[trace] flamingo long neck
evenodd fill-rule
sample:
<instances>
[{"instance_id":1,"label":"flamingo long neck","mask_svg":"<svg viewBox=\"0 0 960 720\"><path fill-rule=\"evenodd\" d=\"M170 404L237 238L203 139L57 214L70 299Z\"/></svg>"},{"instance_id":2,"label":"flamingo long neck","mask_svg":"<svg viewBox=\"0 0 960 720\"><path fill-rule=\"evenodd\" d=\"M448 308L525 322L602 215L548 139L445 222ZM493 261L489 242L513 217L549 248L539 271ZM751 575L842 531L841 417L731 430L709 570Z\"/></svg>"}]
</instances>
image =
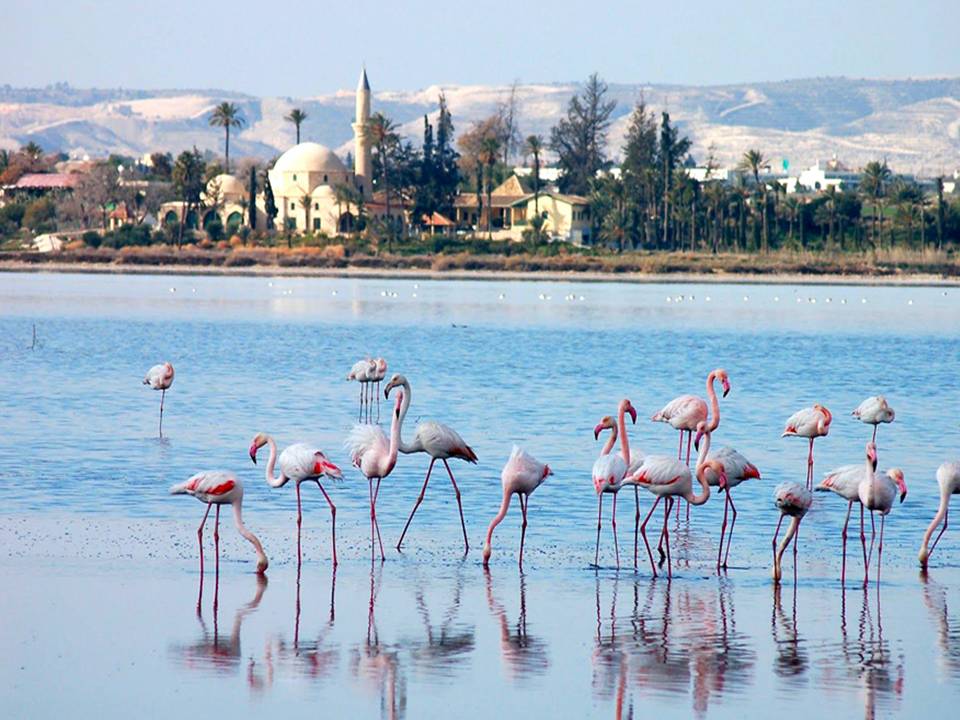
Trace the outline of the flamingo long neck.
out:
<instances>
[{"instance_id":1,"label":"flamingo long neck","mask_svg":"<svg viewBox=\"0 0 960 720\"><path fill-rule=\"evenodd\" d=\"M707 455L709 451L711 440L711 433L705 432L701 440L698 452L695 475L702 488L702 493L698 495L693 493L692 488L689 495L685 497L688 503L695 506L704 504L710 498L710 487L705 475L705 472L708 464Z\"/></svg>"},{"instance_id":2,"label":"flamingo long neck","mask_svg":"<svg viewBox=\"0 0 960 720\"><path fill-rule=\"evenodd\" d=\"M946 517L950 498L949 488L945 491L941 489L941 498L938 510L926 531L924 534L920 551L920 561L923 567L926 567L927 558L929 557L929 543L933 534Z\"/></svg>"},{"instance_id":3,"label":"flamingo long neck","mask_svg":"<svg viewBox=\"0 0 960 720\"><path fill-rule=\"evenodd\" d=\"M408 381L404 379L401 384L404 395L401 406L399 422L401 427L398 431L399 445L399 451L405 454L413 453L417 452L421 449L415 445L406 443L402 438L402 426L408 411L411 402L412 396L410 385Z\"/></svg>"},{"instance_id":4,"label":"flamingo long neck","mask_svg":"<svg viewBox=\"0 0 960 720\"><path fill-rule=\"evenodd\" d=\"M607 455L611 452L614 445L617 439L618 435L618 430L616 426L611 428L611 434L608 438L603 447L600 454L603 456Z\"/></svg>"},{"instance_id":5,"label":"flamingo long neck","mask_svg":"<svg viewBox=\"0 0 960 720\"><path fill-rule=\"evenodd\" d=\"M618 417L617 426L619 434L621 446L621 454L625 463L629 466L630 462L630 452L628 436L625 422L626 406L626 402L621 402L618 412Z\"/></svg>"},{"instance_id":6,"label":"flamingo long neck","mask_svg":"<svg viewBox=\"0 0 960 720\"><path fill-rule=\"evenodd\" d=\"M714 389L715 377L715 371L712 371L708 376L706 384L706 388L711 408L711 416L708 420L707 430L710 432L714 431L719 426L720 418L719 400Z\"/></svg>"},{"instance_id":7,"label":"flamingo long neck","mask_svg":"<svg viewBox=\"0 0 960 720\"><path fill-rule=\"evenodd\" d=\"M390 440L388 456L386 462L387 468L381 476L382 478L392 470L396 463L400 442L400 432L402 420L402 403L401 405L401 413L394 413L391 425ZM406 395L402 401L406 403Z\"/></svg>"},{"instance_id":8,"label":"flamingo long neck","mask_svg":"<svg viewBox=\"0 0 960 720\"><path fill-rule=\"evenodd\" d=\"M286 484L288 479L282 473L278 476L274 475L276 461L277 459L277 447L273 438L268 435L267 440L270 450L269 458L265 470L265 478L267 483L272 487L281 487Z\"/></svg>"},{"instance_id":9,"label":"flamingo long neck","mask_svg":"<svg viewBox=\"0 0 960 720\"><path fill-rule=\"evenodd\" d=\"M258 560L257 573L262 573L267 569L268 563L268 559L258 538L249 530L243 524L241 508L242 501L238 500L233 503L233 507L235 523L240 534L252 544L255 550Z\"/></svg>"},{"instance_id":10,"label":"flamingo long neck","mask_svg":"<svg viewBox=\"0 0 960 720\"><path fill-rule=\"evenodd\" d=\"M489 526L483 550L483 556L484 564L488 564L487 563L491 554L491 543L494 530L499 523L503 521L508 511L512 495L505 487L501 506L497 514L492 520Z\"/></svg>"},{"instance_id":11,"label":"flamingo long neck","mask_svg":"<svg viewBox=\"0 0 960 720\"><path fill-rule=\"evenodd\" d=\"M797 516L793 516L787 530L776 551L774 572L775 580L779 581L781 576L781 563L784 552L796 533L802 518Z\"/></svg>"}]
</instances>

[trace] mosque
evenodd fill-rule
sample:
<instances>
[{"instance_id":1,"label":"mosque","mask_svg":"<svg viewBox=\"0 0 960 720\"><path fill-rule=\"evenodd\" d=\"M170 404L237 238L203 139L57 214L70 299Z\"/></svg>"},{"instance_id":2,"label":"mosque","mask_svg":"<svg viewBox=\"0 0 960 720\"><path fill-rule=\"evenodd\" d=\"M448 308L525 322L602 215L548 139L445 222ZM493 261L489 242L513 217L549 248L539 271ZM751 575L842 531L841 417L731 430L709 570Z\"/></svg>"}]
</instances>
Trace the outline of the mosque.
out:
<instances>
[{"instance_id":1,"label":"mosque","mask_svg":"<svg viewBox=\"0 0 960 720\"><path fill-rule=\"evenodd\" d=\"M330 234L351 230L360 212L355 200L362 198L363 210L368 217L385 216L386 210L385 201L372 192L372 143L368 133L371 103L371 91L367 75L362 69L356 93L355 121L352 125L354 137L354 165L351 170L331 149L315 142L302 142L284 152L277 160L268 175L278 213L274 221L276 229L302 232L324 232ZM209 182L203 197L202 226L206 227L217 217L229 234L248 222L247 208L249 195L246 182L232 175L220 174ZM183 202L167 202L161 207L160 216L165 223L180 222L183 210ZM265 218L265 201L262 189L255 199L260 219ZM184 220L188 227L198 227L198 218L191 210ZM398 217L404 212L396 198L390 214Z\"/></svg>"}]
</instances>

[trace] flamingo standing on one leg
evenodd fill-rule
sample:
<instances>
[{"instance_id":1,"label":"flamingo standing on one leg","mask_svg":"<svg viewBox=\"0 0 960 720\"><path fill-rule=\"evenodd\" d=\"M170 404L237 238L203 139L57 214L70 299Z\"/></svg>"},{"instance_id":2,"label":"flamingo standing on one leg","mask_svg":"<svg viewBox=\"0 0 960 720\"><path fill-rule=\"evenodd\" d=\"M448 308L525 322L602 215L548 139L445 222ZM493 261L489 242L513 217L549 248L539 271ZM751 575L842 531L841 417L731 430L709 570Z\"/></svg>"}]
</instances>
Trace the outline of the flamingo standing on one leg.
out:
<instances>
[{"instance_id":1,"label":"flamingo standing on one leg","mask_svg":"<svg viewBox=\"0 0 960 720\"><path fill-rule=\"evenodd\" d=\"M400 429L400 410L404 395L402 391L397 396L391 427L391 431L389 441L380 426L356 424L345 441L345 447L349 451L352 462L368 480L370 500L371 534L371 559L374 559L375 542L379 542L381 561L386 560L377 522L375 508L381 480L389 475L395 466L399 447ZM375 491L373 484L375 478L377 482Z\"/></svg>"},{"instance_id":2,"label":"flamingo standing on one leg","mask_svg":"<svg viewBox=\"0 0 960 720\"><path fill-rule=\"evenodd\" d=\"M478 457L457 432L448 426L434 421L425 421L418 424L412 442L407 444L401 438L399 448L403 454L426 453L431 457L424 483L398 542L395 548L400 549L406 533L416 512L423 500L434 464L438 460L442 461L453 486L460 516L466 552L469 546L462 507L461 494L447 460L451 458L458 458L476 465ZM412 395L409 382L403 375L395 374L384 388L384 397L389 397L390 391L395 387L403 387L400 421L401 427L408 411Z\"/></svg>"},{"instance_id":3,"label":"flamingo standing on one leg","mask_svg":"<svg viewBox=\"0 0 960 720\"><path fill-rule=\"evenodd\" d=\"M337 566L336 537L335 525L336 517L336 508L320 481L324 476L336 481L342 480L342 473L339 467L329 461L323 451L304 443L297 443L289 446L279 455L280 475L274 477L274 471L277 460L277 447L273 437L264 433L258 433L251 442L249 453L251 460L256 464L258 450L266 444L270 446L270 455L265 471L266 481L271 487L278 488L284 486L290 479L295 482L297 502L297 535L298 567L301 561L301 537L302 515L300 484L305 481L315 481L330 507L331 517L333 566Z\"/></svg>"},{"instance_id":4,"label":"flamingo standing on one leg","mask_svg":"<svg viewBox=\"0 0 960 720\"><path fill-rule=\"evenodd\" d=\"M619 549L616 531L616 500L624 477L629 470L634 457L630 449L626 431L625 416L629 413L634 424L637 414L629 400L625 399L619 403L617 424L613 424L611 416L605 416L594 429L595 441L603 429L611 428L611 434L594 464L592 474L593 484L598 497L598 510L597 537L594 566L598 566L599 554L599 542L602 523L602 510L603 494L608 493L613 495L612 525L617 566L619 570ZM619 453L610 454L618 435L622 445ZM642 452L636 459L635 470L642 459ZM637 496L637 512L639 516L639 500Z\"/></svg>"},{"instance_id":5,"label":"flamingo standing on one leg","mask_svg":"<svg viewBox=\"0 0 960 720\"><path fill-rule=\"evenodd\" d=\"M865 424L869 424L874 426L872 438L872 442L876 443L876 436L879 423L892 423L895 418L895 412L889 405L885 397L881 395L866 398L851 414Z\"/></svg>"},{"instance_id":6,"label":"flamingo standing on one leg","mask_svg":"<svg viewBox=\"0 0 960 720\"><path fill-rule=\"evenodd\" d=\"M805 484L793 482L784 482L776 487L774 493L775 503L781 514L772 542L773 552L773 561L772 576L775 584L779 584L781 577L781 564L782 556L790 542L793 541L794 569L794 578L796 582L799 527L800 523L811 507L813 498L812 493ZM776 542L784 516L791 516L791 521L787 531L779 547Z\"/></svg>"},{"instance_id":7,"label":"flamingo standing on one leg","mask_svg":"<svg viewBox=\"0 0 960 720\"><path fill-rule=\"evenodd\" d=\"M647 455L638 471L624 478L624 484L630 482L638 484L656 495L656 499L641 526L640 532L644 540L654 577L657 574L646 532L646 526L660 501L666 497L662 533L665 543L668 578L672 577L671 563L667 523L671 506L676 497L682 497L691 505L702 505L710 498L710 487L706 478L706 472L709 468L718 475L720 487L726 487L726 476L723 466L715 460L707 459L706 454L709 449L709 441L702 444L698 450L698 458L696 468L696 477L702 488L702 493L694 494L692 484L692 475L689 467L682 462L666 456Z\"/></svg>"},{"instance_id":8,"label":"flamingo standing on one leg","mask_svg":"<svg viewBox=\"0 0 960 720\"><path fill-rule=\"evenodd\" d=\"M203 528L212 506L216 506L214 538L215 544L215 570L219 573L219 517L221 505L228 504L233 506L235 523L240 534L253 545L257 558L257 574L264 574L269 564L259 539L244 526L242 519L242 509L243 486L240 480L232 473L225 471L203 471L192 476L185 482L173 485L170 489L170 494L189 494L206 504L207 508L197 532L200 558L200 587L198 601L198 611L202 600L204 567L203 546Z\"/></svg>"},{"instance_id":9,"label":"flamingo standing on one leg","mask_svg":"<svg viewBox=\"0 0 960 720\"><path fill-rule=\"evenodd\" d=\"M173 366L168 360L166 362L153 366L149 369L143 381L143 385L149 385L152 389L161 391L161 395L159 419L159 437L162 438L162 423L165 393L171 386L175 375Z\"/></svg>"},{"instance_id":10,"label":"flamingo standing on one leg","mask_svg":"<svg viewBox=\"0 0 960 720\"><path fill-rule=\"evenodd\" d=\"M858 485L858 494L861 505L861 538L866 556L864 566L864 589L868 583L868 573L873 550L875 534L874 511L881 512L881 524L878 553L877 580L879 584L882 555L882 547L885 516L891 511L896 496L899 489L901 503L906 496L907 491L902 472L897 469L891 471L891 478L876 476L877 459L876 445L872 441L866 444L866 462L864 474ZM866 552L863 516L864 507L871 512L871 533L870 552Z\"/></svg>"},{"instance_id":11,"label":"flamingo standing on one leg","mask_svg":"<svg viewBox=\"0 0 960 720\"><path fill-rule=\"evenodd\" d=\"M919 554L919 561L922 568L927 567L929 557L934 550L943 534L947 530L950 495L960 494L960 461L944 462L938 469L936 475L940 491L940 502L938 510L924 535ZM928 546L931 536L942 521L943 525L932 546Z\"/></svg>"},{"instance_id":12,"label":"flamingo standing on one leg","mask_svg":"<svg viewBox=\"0 0 960 720\"><path fill-rule=\"evenodd\" d=\"M860 504L859 486L866 473L865 464L842 466L826 474L815 490L822 492L828 491L833 492L848 501L848 509L842 531L842 555L841 584L845 585L845 575L847 532L852 508L854 503ZM888 479L899 487L902 483L904 496L906 492L906 487L903 480L903 472L898 468L891 468L884 473ZM865 546L865 537L861 539ZM863 558L866 562L866 551ZM868 458L867 464L871 463ZM861 505L861 516L863 509Z\"/></svg>"},{"instance_id":13,"label":"flamingo standing on one leg","mask_svg":"<svg viewBox=\"0 0 960 720\"><path fill-rule=\"evenodd\" d=\"M726 477L724 515L721 527L720 541L718 546L717 565L718 573L721 568L726 569L728 565L728 558L737 516L737 511L731 495L731 489L748 479L761 479L760 471L733 447L723 447L717 450L708 452L707 458L718 462L723 466ZM702 424L698 429L695 446L699 451L699 444L703 436L710 437L711 432L708 426ZM708 468L706 476L710 487L719 487L720 482L718 475ZM732 512L729 534L726 532L727 526L728 510ZM726 548L724 552L724 538L726 534Z\"/></svg>"},{"instance_id":14,"label":"flamingo standing on one leg","mask_svg":"<svg viewBox=\"0 0 960 720\"><path fill-rule=\"evenodd\" d=\"M512 495L516 493L519 499L522 514L521 537L519 555L519 569L523 571L523 553L525 534L527 523L527 512L530 494L545 481L547 477L553 474L549 466L538 461L515 444L510 456L501 473L503 496L500 510L490 523L483 550L483 566L488 567L491 554L491 543L494 530L507 514Z\"/></svg>"},{"instance_id":15,"label":"flamingo standing on one leg","mask_svg":"<svg viewBox=\"0 0 960 720\"><path fill-rule=\"evenodd\" d=\"M822 437L828 434L832 416L827 408L819 404L815 404L811 407L798 411L788 418L782 437L791 436L805 437L809 439L809 450L808 457L806 487L808 491L812 490L813 484L813 469L814 465L813 452L814 440L818 437Z\"/></svg>"},{"instance_id":16,"label":"flamingo standing on one leg","mask_svg":"<svg viewBox=\"0 0 960 720\"><path fill-rule=\"evenodd\" d=\"M358 417L358 423L369 421L369 383L376 370L376 362L372 360L368 357L355 363L345 378L349 381L357 381L359 384L360 393Z\"/></svg>"}]
</instances>

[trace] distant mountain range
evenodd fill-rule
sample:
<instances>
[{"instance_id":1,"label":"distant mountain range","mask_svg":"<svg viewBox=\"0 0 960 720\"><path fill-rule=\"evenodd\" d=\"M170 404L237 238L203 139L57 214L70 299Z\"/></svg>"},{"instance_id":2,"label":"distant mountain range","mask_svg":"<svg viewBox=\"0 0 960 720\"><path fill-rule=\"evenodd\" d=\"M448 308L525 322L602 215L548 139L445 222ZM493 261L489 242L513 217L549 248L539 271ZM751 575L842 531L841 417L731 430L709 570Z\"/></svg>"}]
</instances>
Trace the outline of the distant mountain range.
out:
<instances>
[{"instance_id":1,"label":"distant mountain range","mask_svg":"<svg viewBox=\"0 0 960 720\"><path fill-rule=\"evenodd\" d=\"M668 110L672 118L693 141L693 157L701 163L711 151L722 166L734 166L747 148L759 148L778 168L785 158L793 169L835 157L854 170L871 160L886 158L895 171L934 175L960 168L960 78L881 80L837 78L809 79L703 87L672 85L612 84L609 95L618 102L610 135L610 154L616 159L631 108L641 96L654 111ZM247 126L231 136L232 156L274 157L294 143L294 127L282 118L295 106L309 114L301 132L303 139L321 142L344 154L352 148L353 90L306 98L259 97L216 90L141 90L77 89L61 84L42 89L0 88L0 147L15 148L33 140L48 151L60 150L75 156L101 156L111 153L135 155L156 151L178 152L193 146L222 153L222 131L208 125L209 110L222 99L240 105ZM539 133L547 137L577 88L576 83L524 84L517 89L522 134ZM377 91L374 78L374 108L390 116L416 142L422 135L422 115L435 112L439 86L413 91ZM443 87L458 130L490 114L510 90L502 86L450 86Z\"/></svg>"}]
</instances>

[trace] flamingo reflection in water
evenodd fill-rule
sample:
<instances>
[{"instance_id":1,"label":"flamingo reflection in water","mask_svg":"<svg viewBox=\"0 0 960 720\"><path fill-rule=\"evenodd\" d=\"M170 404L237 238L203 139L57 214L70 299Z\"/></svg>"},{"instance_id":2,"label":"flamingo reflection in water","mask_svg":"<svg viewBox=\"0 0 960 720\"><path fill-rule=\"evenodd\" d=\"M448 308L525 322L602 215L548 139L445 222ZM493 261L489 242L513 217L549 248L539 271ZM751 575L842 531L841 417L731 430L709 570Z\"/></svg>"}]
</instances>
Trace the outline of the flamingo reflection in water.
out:
<instances>
[{"instance_id":1,"label":"flamingo reflection in water","mask_svg":"<svg viewBox=\"0 0 960 720\"><path fill-rule=\"evenodd\" d=\"M603 632L603 615L601 608L600 577L595 580L597 627L594 650L591 657L593 668L592 684L595 697L604 700L613 698L615 702L615 719L621 720L627 699L627 682L629 663L627 654L622 646L622 642L617 636L617 601L619 577L615 577L613 582L611 602L609 614L609 634ZM632 700L627 706L627 717L633 718Z\"/></svg>"},{"instance_id":2,"label":"flamingo reflection in water","mask_svg":"<svg viewBox=\"0 0 960 720\"><path fill-rule=\"evenodd\" d=\"M792 604L789 616L784 611L782 601L782 586L778 582L774 587L774 597L771 621L771 632L777 654L774 665L774 671L777 676L784 679L788 684L796 686L803 683L810 664L808 655L798 630L796 610L797 606L796 591L796 583L792 589Z\"/></svg>"},{"instance_id":3,"label":"flamingo reflection in water","mask_svg":"<svg viewBox=\"0 0 960 720\"><path fill-rule=\"evenodd\" d=\"M925 570L920 575L922 586L923 602L936 626L940 653L939 664L943 679L953 682L960 681L960 617L950 614L947 599L947 588L930 578Z\"/></svg>"},{"instance_id":4,"label":"flamingo reflection in water","mask_svg":"<svg viewBox=\"0 0 960 720\"><path fill-rule=\"evenodd\" d=\"M448 677L454 668L468 658L475 648L475 629L473 625L464 623L459 618L464 581L462 571L463 567L460 563L454 585L452 599L443 613L439 624L434 624L427 601L421 588L427 586L426 578L418 583L416 594L416 606L423 623L426 637L423 641L418 640L405 643L412 665L415 669L439 677Z\"/></svg>"},{"instance_id":5,"label":"flamingo reflection in water","mask_svg":"<svg viewBox=\"0 0 960 720\"><path fill-rule=\"evenodd\" d=\"M488 607L499 623L501 652L507 674L512 680L521 681L544 674L550 667L548 648L544 641L529 634L527 624L526 587L525 576L521 574L519 578L520 597L519 602L519 616L515 625L511 628L504 605L496 600L493 593L492 578L489 569L484 570Z\"/></svg>"},{"instance_id":6,"label":"flamingo reflection in water","mask_svg":"<svg viewBox=\"0 0 960 720\"><path fill-rule=\"evenodd\" d=\"M380 697L381 716L393 720L405 717L407 700L406 687L406 680L400 665L399 654L397 650L381 643L377 629L375 613L378 588L382 574L382 565L375 566L371 562L367 633L364 643L354 648L351 654L350 665L351 671L357 679L375 687Z\"/></svg>"},{"instance_id":7,"label":"flamingo reflection in water","mask_svg":"<svg viewBox=\"0 0 960 720\"><path fill-rule=\"evenodd\" d=\"M190 644L172 648L172 654L178 658L181 665L190 670L212 671L222 674L230 674L239 669L243 655L241 645L241 630L244 619L258 608L268 583L266 575L256 575L256 591L251 601L237 609L230 632L226 635L219 633L218 608L214 606L212 617L212 634L208 627L199 608L196 614L202 631L200 639ZM254 677L248 673L248 681L255 681Z\"/></svg>"}]
</instances>

